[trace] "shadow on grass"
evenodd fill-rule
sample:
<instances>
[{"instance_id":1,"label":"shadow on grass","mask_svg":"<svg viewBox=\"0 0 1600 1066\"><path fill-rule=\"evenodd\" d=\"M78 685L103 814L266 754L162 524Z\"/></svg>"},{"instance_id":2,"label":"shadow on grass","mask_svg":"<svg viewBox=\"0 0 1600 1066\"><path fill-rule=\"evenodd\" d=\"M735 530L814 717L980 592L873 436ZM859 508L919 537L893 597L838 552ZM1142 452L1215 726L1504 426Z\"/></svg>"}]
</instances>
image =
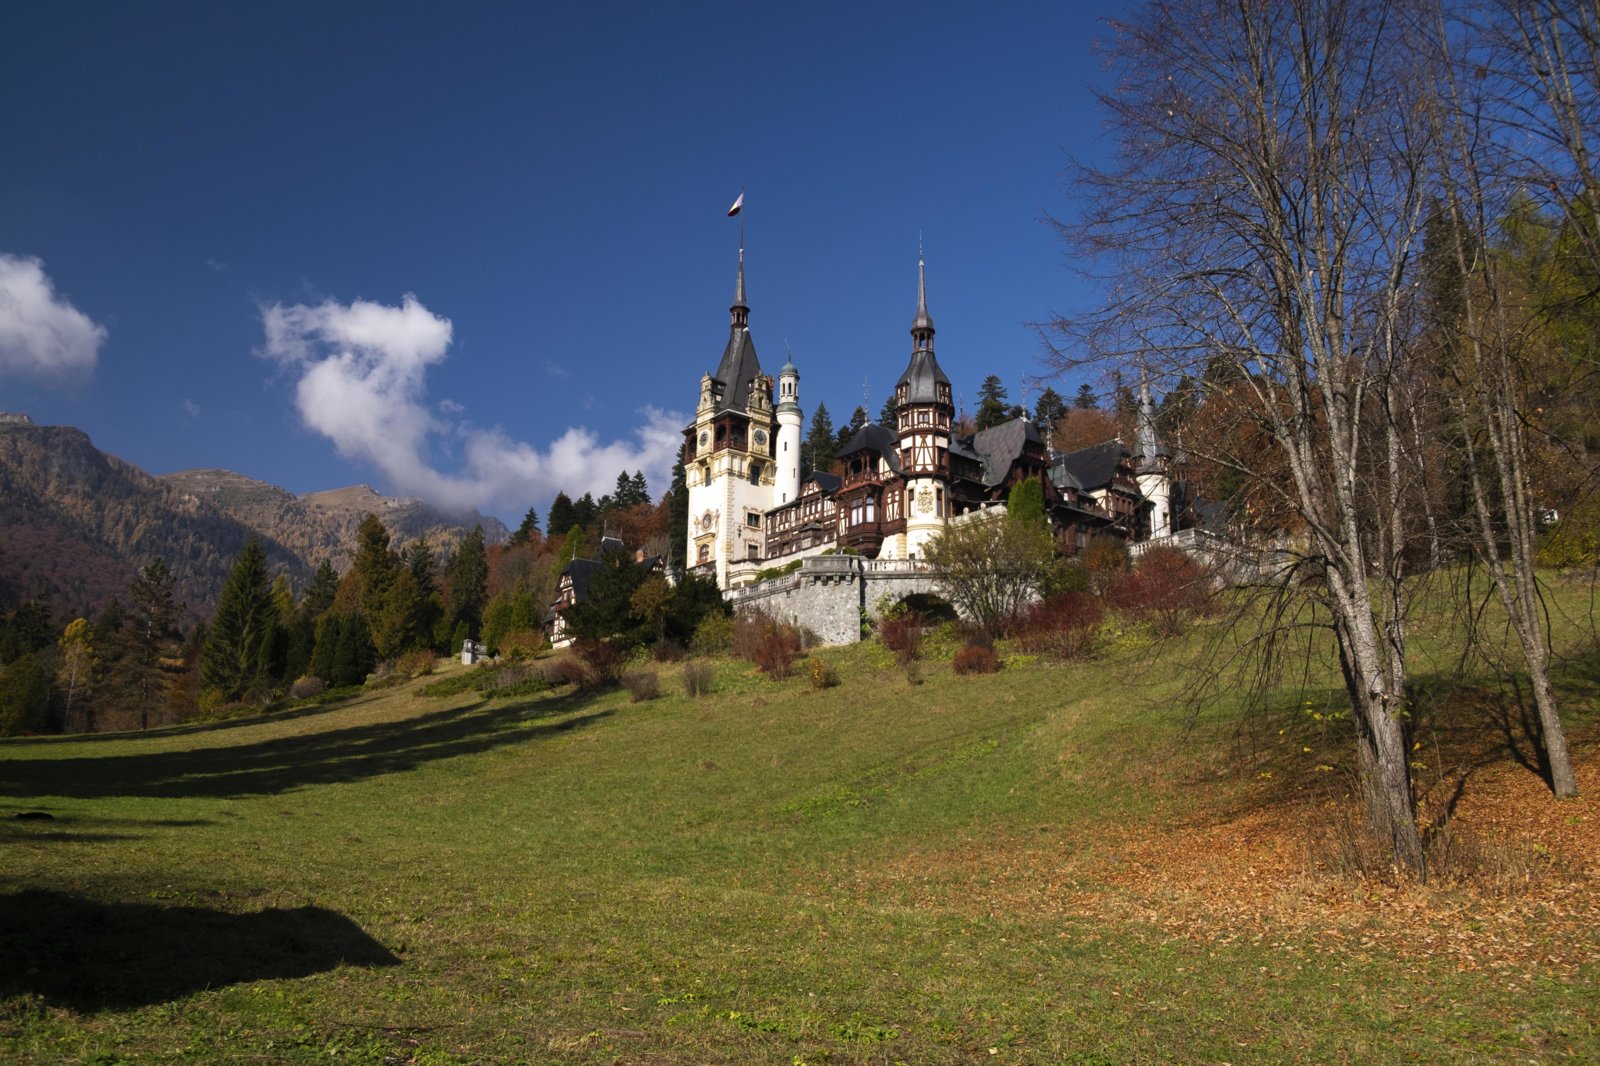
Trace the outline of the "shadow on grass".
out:
<instances>
[{"instance_id":1,"label":"shadow on grass","mask_svg":"<svg viewBox=\"0 0 1600 1066\"><path fill-rule=\"evenodd\" d=\"M261 710L226 718L154 727L150 730L124 730L88 733L69 733L27 736L19 739L27 746L73 745L106 741L122 741L151 736L166 737L210 733L248 727L256 727L313 716L345 708L364 697L371 698L385 693L384 689L372 693L357 686L344 691L342 695L316 703L280 710Z\"/></svg>"},{"instance_id":2,"label":"shadow on grass","mask_svg":"<svg viewBox=\"0 0 1600 1066\"><path fill-rule=\"evenodd\" d=\"M83 1012L136 1007L170 1001L201 990L249 981L304 977L345 965L374 967L399 965L401 961L344 915L314 906L236 914L199 907L99 902L53 891L31 890L0 897L0 999L34 994L52 1006Z\"/></svg>"},{"instance_id":3,"label":"shadow on grass","mask_svg":"<svg viewBox=\"0 0 1600 1066\"><path fill-rule=\"evenodd\" d=\"M117 796L222 798L277 793L317 784L348 782L408 770L432 761L480 752L592 724L610 715L610 710L572 714L589 703L588 697L574 694L531 702L481 703L394 721L200 750L36 759L14 758L0 760L0 795L15 797L55 796L77 798L101 798Z\"/></svg>"}]
</instances>

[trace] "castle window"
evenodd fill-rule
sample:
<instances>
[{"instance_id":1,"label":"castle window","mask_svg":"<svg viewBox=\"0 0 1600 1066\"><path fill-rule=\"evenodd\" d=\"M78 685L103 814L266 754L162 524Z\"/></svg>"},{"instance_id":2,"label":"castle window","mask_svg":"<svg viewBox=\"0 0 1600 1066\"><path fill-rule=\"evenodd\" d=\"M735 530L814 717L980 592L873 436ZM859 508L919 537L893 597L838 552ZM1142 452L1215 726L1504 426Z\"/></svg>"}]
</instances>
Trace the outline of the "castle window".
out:
<instances>
[{"instance_id":1,"label":"castle window","mask_svg":"<svg viewBox=\"0 0 1600 1066\"><path fill-rule=\"evenodd\" d=\"M747 544L747 558L751 561L759 561L759 546L754 542Z\"/></svg>"},{"instance_id":2,"label":"castle window","mask_svg":"<svg viewBox=\"0 0 1600 1066\"><path fill-rule=\"evenodd\" d=\"M941 487L935 489L936 510L936 514L942 518L945 514L945 506L944 489Z\"/></svg>"},{"instance_id":3,"label":"castle window","mask_svg":"<svg viewBox=\"0 0 1600 1066\"><path fill-rule=\"evenodd\" d=\"M930 424L930 412L923 410L918 412L917 424L925 426Z\"/></svg>"},{"instance_id":4,"label":"castle window","mask_svg":"<svg viewBox=\"0 0 1600 1066\"><path fill-rule=\"evenodd\" d=\"M759 485L763 468L761 463L750 463L749 482L753 485Z\"/></svg>"},{"instance_id":5,"label":"castle window","mask_svg":"<svg viewBox=\"0 0 1600 1066\"><path fill-rule=\"evenodd\" d=\"M698 562L705 563L709 561L710 557L710 547L707 543L699 546L697 556Z\"/></svg>"},{"instance_id":6,"label":"castle window","mask_svg":"<svg viewBox=\"0 0 1600 1066\"><path fill-rule=\"evenodd\" d=\"M754 511L748 511L746 517L747 525L754 528L759 528L761 525L761 517L759 513Z\"/></svg>"}]
</instances>

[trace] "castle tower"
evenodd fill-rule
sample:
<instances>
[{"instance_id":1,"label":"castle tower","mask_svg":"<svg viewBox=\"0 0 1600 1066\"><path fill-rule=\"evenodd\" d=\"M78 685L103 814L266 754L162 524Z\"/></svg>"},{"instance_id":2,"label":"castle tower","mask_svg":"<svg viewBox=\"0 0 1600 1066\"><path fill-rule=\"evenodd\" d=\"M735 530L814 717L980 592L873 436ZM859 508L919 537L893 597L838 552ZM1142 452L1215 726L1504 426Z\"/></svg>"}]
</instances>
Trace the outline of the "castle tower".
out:
<instances>
[{"instance_id":1,"label":"castle tower","mask_svg":"<svg viewBox=\"0 0 1600 1066\"><path fill-rule=\"evenodd\" d=\"M1141 375L1137 421L1135 467L1139 490L1151 504L1150 521L1150 535L1152 539L1170 536L1172 532L1170 457L1159 440L1156 430L1156 414L1147 377Z\"/></svg>"},{"instance_id":2,"label":"castle tower","mask_svg":"<svg viewBox=\"0 0 1600 1066\"><path fill-rule=\"evenodd\" d=\"M773 379L762 372L748 326L749 309L745 297L744 258L741 246L728 341L716 371L702 376L695 421L685 429L685 473L689 496L688 567L714 577L722 589L754 577L764 550L764 513L774 505L777 468L775 453L779 426L773 403Z\"/></svg>"},{"instance_id":3,"label":"castle tower","mask_svg":"<svg viewBox=\"0 0 1600 1066\"><path fill-rule=\"evenodd\" d=\"M775 485L775 505L783 505L798 498L800 482L799 472L803 413L798 401L799 372L792 362L792 355L779 372L777 418L779 424L775 455L777 466Z\"/></svg>"},{"instance_id":4,"label":"castle tower","mask_svg":"<svg viewBox=\"0 0 1600 1066\"><path fill-rule=\"evenodd\" d=\"M954 411L950 381L939 365L933 350L934 325L927 309L924 262L919 249L917 310L911 328L913 350L908 366L895 385L895 405L901 464L906 486L903 512L906 516L903 552L906 558L920 557L927 543L943 529L950 513L949 482L949 451Z\"/></svg>"}]
</instances>

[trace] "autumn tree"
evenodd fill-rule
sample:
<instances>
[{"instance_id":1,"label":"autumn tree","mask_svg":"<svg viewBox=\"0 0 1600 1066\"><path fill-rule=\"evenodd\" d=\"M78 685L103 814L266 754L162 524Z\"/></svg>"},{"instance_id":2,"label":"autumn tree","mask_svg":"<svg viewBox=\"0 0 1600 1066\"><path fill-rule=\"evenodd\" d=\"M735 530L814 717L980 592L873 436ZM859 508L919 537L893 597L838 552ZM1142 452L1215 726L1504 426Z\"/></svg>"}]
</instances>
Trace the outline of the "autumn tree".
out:
<instances>
[{"instance_id":1,"label":"autumn tree","mask_svg":"<svg viewBox=\"0 0 1600 1066\"><path fill-rule=\"evenodd\" d=\"M1048 581L1055 555L1048 526L1038 519L1043 513L1042 502L1019 497L1015 513L996 508L963 516L945 527L929 544L924 552L950 602L981 631L992 638L1000 636L1030 600L1035 599Z\"/></svg>"},{"instance_id":2,"label":"autumn tree","mask_svg":"<svg viewBox=\"0 0 1600 1066\"><path fill-rule=\"evenodd\" d=\"M75 727L74 709L82 716L84 732L94 731L92 704L87 700L95 680L96 664L93 627L84 619L78 618L68 624L59 639L60 659L57 671L57 682L63 702L63 715L66 727L69 731Z\"/></svg>"},{"instance_id":3,"label":"autumn tree","mask_svg":"<svg viewBox=\"0 0 1600 1066\"><path fill-rule=\"evenodd\" d=\"M1414 399L1404 323L1425 210L1427 133L1412 106L1413 63L1427 27L1406 7L1377 0L1254 0L1229 7L1199 0L1155 0L1117 30L1108 52L1117 76L1099 98L1120 148L1114 163L1077 171L1088 206L1082 222L1062 227L1066 236L1116 270L1120 297L1103 313L1059 322L1056 363L1076 370L1086 356L1170 378L1212 367L1236 389L1236 399L1262 429L1261 454L1226 457L1295 512L1305 532L1292 580L1270 583L1272 594L1301 606L1261 616L1327 626L1335 638L1356 734L1356 764L1370 827L1402 867L1420 873L1423 865L1406 736L1406 631L1413 464L1403 415ZM1274 485L1256 471L1261 457L1276 457L1286 475ZM1271 623L1258 634L1267 645L1288 631ZM1189 436L1185 449L1204 450L1213 442Z\"/></svg>"}]
</instances>

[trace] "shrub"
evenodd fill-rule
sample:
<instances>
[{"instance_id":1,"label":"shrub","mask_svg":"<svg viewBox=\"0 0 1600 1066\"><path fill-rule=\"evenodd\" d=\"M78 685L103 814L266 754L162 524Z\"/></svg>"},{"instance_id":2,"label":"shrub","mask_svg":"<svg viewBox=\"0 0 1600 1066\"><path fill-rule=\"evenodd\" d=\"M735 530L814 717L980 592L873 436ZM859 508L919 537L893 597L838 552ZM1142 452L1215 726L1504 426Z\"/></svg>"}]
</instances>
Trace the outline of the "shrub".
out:
<instances>
[{"instance_id":1,"label":"shrub","mask_svg":"<svg viewBox=\"0 0 1600 1066\"><path fill-rule=\"evenodd\" d=\"M496 668L480 670L471 675L474 679L474 688L485 696L501 698L513 696L532 695L545 691L550 684L545 671L536 666L524 664L513 664Z\"/></svg>"},{"instance_id":2,"label":"shrub","mask_svg":"<svg viewBox=\"0 0 1600 1066\"><path fill-rule=\"evenodd\" d=\"M924 621L918 613L910 609L896 608L885 614L877 628L878 640L894 654L897 664L904 666L921 657L922 652Z\"/></svg>"},{"instance_id":3,"label":"shrub","mask_svg":"<svg viewBox=\"0 0 1600 1066\"><path fill-rule=\"evenodd\" d=\"M500 639L496 649L499 655L512 662L522 661L533 658L545 645L542 634L531 630L523 629L505 633Z\"/></svg>"},{"instance_id":4,"label":"shrub","mask_svg":"<svg viewBox=\"0 0 1600 1066\"><path fill-rule=\"evenodd\" d=\"M792 625L769 620L761 629L759 642L754 651L753 661L771 680L781 680L791 676L802 650L803 636L800 630Z\"/></svg>"},{"instance_id":5,"label":"shrub","mask_svg":"<svg viewBox=\"0 0 1600 1066\"><path fill-rule=\"evenodd\" d=\"M404 679L412 679L433 673L436 662L436 655L429 649L414 649L404 653L398 657L394 664L393 673Z\"/></svg>"},{"instance_id":6,"label":"shrub","mask_svg":"<svg viewBox=\"0 0 1600 1066\"><path fill-rule=\"evenodd\" d=\"M447 675L423 685L414 691L416 696L435 698L453 696L470 690L477 690L480 677L491 668L485 665L473 670L467 670Z\"/></svg>"},{"instance_id":7,"label":"shrub","mask_svg":"<svg viewBox=\"0 0 1600 1066\"><path fill-rule=\"evenodd\" d=\"M824 659L818 658L813 658L810 664L809 675L811 687L818 690L834 687L839 684L839 677L833 664Z\"/></svg>"},{"instance_id":8,"label":"shrub","mask_svg":"<svg viewBox=\"0 0 1600 1066\"><path fill-rule=\"evenodd\" d=\"M587 677L587 670L584 663L572 655L567 655L549 662L544 669L544 675L549 684L556 686L563 685L583 685Z\"/></svg>"},{"instance_id":9,"label":"shrub","mask_svg":"<svg viewBox=\"0 0 1600 1066\"><path fill-rule=\"evenodd\" d=\"M1128 571L1130 561L1128 549L1124 540L1119 537L1103 534L1092 537L1080 555L1079 562L1090 591L1097 595L1104 595L1117 576Z\"/></svg>"},{"instance_id":10,"label":"shrub","mask_svg":"<svg viewBox=\"0 0 1600 1066\"><path fill-rule=\"evenodd\" d=\"M668 639L664 638L655 642L651 649L652 658L656 663L667 663L681 661L686 655L685 649L680 645Z\"/></svg>"},{"instance_id":11,"label":"shrub","mask_svg":"<svg viewBox=\"0 0 1600 1066\"><path fill-rule=\"evenodd\" d=\"M708 656L724 653L731 647L734 633L734 620L726 615L718 612L709 614L697 624L691 642L691 649L695 655Z\"/></svg>"},{"instance_id":12,"label":"shrub","mask_svg":"<svg viewBox=\"0 0 1600 1066\"><path fill-rule=\"evenodd\" d=\"M710 693L712 689L713 671L710 664L702 662L689 662L683 667L682 681L686 694L692 697L697 697Z\"/></svg>"},{"instance_id":13,"label":"shrub","mask_svg":"<svg viewBox=\"0 0 1600 1066\"><path fill-rule=\"evenodd\" d=\"M632 670L624 673L621 678L622 685L630 693L630 701L634 703L655 699L660 695L658 674L652 670Z\"/></svg>"},{"instance_id":14,"label":"shrub","mask_svg":"<svg viewBox=\"0 0 1600 1066\"><path fill-rule=\"evenodd\" d=\"M1108 588L1107 599L1113 606L1139 620L1147 620L1160 636L1174 636L1182 632L1190 620L1209 611L1211 603L1210 578L1205 568L1180 550L1164 547L1155 547L1146 552L1133 571L1119 576Z\"/></svg>"},{"instance_id":15,"label":"shrub","mask_svg":"<svg viewBox=\"0 0 1600 1066\"><path fill-rule=\"evenodd\" d=\"M761 644L769 627L774 624L774 619L762 610L740 612L732 621L732 632L729 648L735 657L755 662Z\"/></svg>"},{"instance_id":16,"label":"shrub","mask_svg":"<svg viewBox=\"0 0 1600 1066\"><path fill-rule=\"evenodd\" d=\"M1020 648L1027 653L1052 655L1064 659L1076 659L1087 654L1098 634L1105 611L1100 601L1087 592L1068 592L1058 594L1030 606L1025 613L1018 630L1017 641Z\"/></svg>"},{"instance_id":17,"label":"shrub","mask_svg":"<svg viewBox=\"0 0 1600 1066\"><path fill-rule=\"evenodd\" d=\"M304 699L319 695L327 688L326 684L321 678L312 676L303 676L294 680L289 692L290 697L294 699Z\"/></svg>"},{"instance_id":18,"label":"shrub","mask_svg":"<svg viewBox=\"0 0 1600 1066\"><path fill-rule=\"evenodd\" d=\"M989 674L997 672L1000 667L999 659L993 647L974 643L965 646L957 652L952 662L952 667L955 674L964 676L970 674Z\"/></svg>"},{"instance_id":19,"label":"shrub","mask_svg":"<svg viewBox=\"0 0 1600 1066\"><path fill-rule=\"evenodd\" d=\"M596 689L615 684L619 681L624 661L624 652L619 646L608 640L580 639L574 642L573 649L584 668L584 677L580 684L582 688Z\"/></svg>"}]
</instances>

